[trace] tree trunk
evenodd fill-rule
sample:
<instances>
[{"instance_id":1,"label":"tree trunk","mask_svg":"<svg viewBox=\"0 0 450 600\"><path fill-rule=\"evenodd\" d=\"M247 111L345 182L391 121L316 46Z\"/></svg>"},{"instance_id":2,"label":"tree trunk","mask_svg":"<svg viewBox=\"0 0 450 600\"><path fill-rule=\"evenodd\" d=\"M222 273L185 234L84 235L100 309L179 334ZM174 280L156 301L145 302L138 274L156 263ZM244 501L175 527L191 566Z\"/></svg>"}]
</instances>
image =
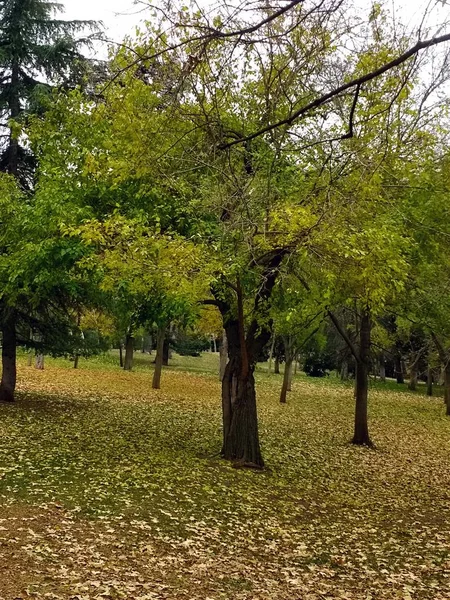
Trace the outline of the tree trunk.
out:
<instances>
[{"instance_id":1,"label":"tree trunk","mask_svg":"<svg viewBox=\"0 0 450 600\"><path fill-rule=\"evenodd\" d=\"M430 365L428 365L427 370L427 396L433 396L433 373L432 369Z\"/></svg>"},{"instance_id":2,"label":"tree trunk","mask_svg":"<svg viewBox=\"0 0 450 600\"><path fill-rule=\"evenodd\" d=\"M402 384L404 383L404 379L402 365L402 361L400 356L396 356L395 361L395 372L397 384Z\"/></svg>"},{"instance_id":3,"label":"tree trunk","mask_svg":"<svg viewBox=\"0 0 450 600\"><path fill-rule=\"evenodd\" d=\"M409 369L409 375L408 390L415 391L417 387L418 377L418 370L417 370L419 358L420 358L420 353L412 354L412 360Z\"/></svg>"},{"instance_id":4,"label":"tree trunk","mask_svg":"<svg viewBox=\"0 0 450 600\"><path fill-rule=\"evenodd\" d=\"M276 374L280 374L280 365L278 357L275 357L274 369L274 373Z\"/></svg>"},{"instance_id":5,"label":"tree trunk","mask_svg":"<svg viewBox=\"0 0 450 600\"><path fill-rule=\"evenodd\" d=\"M126 335L125 350L124 370L132 370L133 363L134 345L134 339L133 334L129 333Z\"/></svg>"},{"instance_id":6,"label":"tree trunk","mask_svg":"<svg viewBox=\"0 0 450 600\"><path fill-rule=\"evenodd\" d=\"M348 378L348 361L346 360L344 360L341 365L340 376L341 381L346 381Z\"/></svg>"},{"instance_id":7,"label":"tree trunk","mask_svg":"<svg viewBox=\"0 0 450 600\"><path fill-rule=\"evenodd\" d=\"M35 364L35 368L39 370L44 370L44 355L41 353L36 355Z\"/></svg>"},{"instance_id":8,"label":"tree trunk","mask_svg":"<svg viewBox=\"0 0 450 600\"><path fill-rule=\"evenodd\" d=\"M124 364L123 359L123 345L121 342L119 345L119 363L121 368L123 368Z\"/></svg>"},{"instance_id":9,"label":"tree trunk","mask_svg":"<svg viewBox=\"0 0 450 600\"><path fill-rule=\"evenodd\" d=\"M386 383L386 378L385 361L385 357L383 353L380 357L380 366L379 371L380 381L384 383L385 381Z\"/></svg>"},{"instance_id":10,"label":"tree trunk","mask_svg":"<svg viewBox=\"0 0 450 600\"><path fill-rule=\"evenodd\" d=\"M33 358L33 354L32 350L29 350L28 355L27 364L30 368L32 366Z\"/></svg>"},{"instance_id":11,"label":"tree trunk","mask_svg":"<svg viewBox=\"0 0 450 600\"><path fill-rule=\"evenodd\" d=\"M355 409L354 435L352 440L352 444L373 446L369 436L368 425L368 379L370 363L370 359L371 327L369 310L367 308L362 312L359 334L360 341L359 354L356 366L356 381L355 394L356 398Z\"/></svg>"},{"instance_id":12,"label":"tree trunk","mask_svg":"<svg viewBox=\"0 0 450 600\"><path fill-rule=\"evenodd\" d=\"M16 327L14 313L4 317L2 325L2 376L0 386L0 401L5 402L13 402L16 383Z\"/></svg>"},{"instance_id":13,"label":"tree trunk","mask_svg":"<svg viewBox=\"0 0 450 600\"><path fill-rule=\"evenodd\" d=\"M268 363L268 373L270 376L270 374L272 370L273 355L275 343L275 336L273 333L272 338L272 339L270 347Z\"/></svg>"},{"instance_id":14,"label":"tree trunk","mask_svg":"<svg viewBox=\"0 0 450 600\"><path fill-rule=\"evenodd\" d=\"M219 349L220 354L219 381L223 381L223 380L228 359L228 346L226 332L224 328L223 332L222 339Z\"/></svg>"},{"instance_id":15,"label":"tree trunk","mask_svg":"<svg viewBox=\"0 0 450 600\"><path fill-rule=\"evenodd\" d=\"M157 344L155 362L155 366L152 384L152 389L160 389L161 376L163 363L164 345L165 340L166 336L166 326L159 326L157 334Z\"/></svg>"},{"instance_id":16,"label":"tree trunk","mask_svg":"<svg viewBox=\"0 0 450 600\"><path fill-rule=\"evenodd\" d=\"M163 359L163 366L168 366L169 364L169 338L166 334L166 336L163 341L163 355L162 353Z\"/></svg>"},{"instance_id":17,"label":"tree trunk","mask_svg":"<svg viewBox=\"0 0 450 600\"><path fill-rule=\"evenodd\" d=\"M241 374L241 357L234 355L227 364L222 385L223 431L223 440L222 455L226 460L236 461L243 466L248 466L258 468L263 468L264 464L260 449L259 440L257 418L255 384L252 367L244 378Z\"/></svg>"},{"instance_id":18,"label":"tree trunk","mask_svg":"<svg viewBox=\"0 0 450 600\"><path fill-rule=\"evenodd\" d=\"M75 354L74 359L73 367L74 369L78 369L79 359L79 354Z\"/></svg>"},{"instance_id":19,"label":"tree trunk","mask_svg":"<svg viewBox=\"0 0 450 600\"><path fill-rule=\"evenodd\" d=\"M282 387L280 397L280 403L286 403L287 390L289 392L290 383L290 379L292 368L292 357L286 354L286 359L283 380Z\"/></svg>"},{"instance_id":20,"label":"tree trunk","mask_svg":"<svg viewBox=\"0 0 450 600\"><path fill-rule=\"evenodd\" d=\"M446 415L450 415L450 362L448 359L447 362L445 366L444 375L444 401L446 405Z\"/></svg>"}]
</instances>

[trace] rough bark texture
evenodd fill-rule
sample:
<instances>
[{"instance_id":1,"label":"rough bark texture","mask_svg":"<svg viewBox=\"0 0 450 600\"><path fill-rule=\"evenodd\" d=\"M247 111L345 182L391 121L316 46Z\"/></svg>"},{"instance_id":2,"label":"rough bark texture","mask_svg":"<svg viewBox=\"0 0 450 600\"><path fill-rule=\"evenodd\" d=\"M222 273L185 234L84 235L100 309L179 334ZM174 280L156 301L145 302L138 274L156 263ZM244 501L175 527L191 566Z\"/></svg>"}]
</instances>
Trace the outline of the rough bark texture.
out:
<instances>
[{"instance_id":1,"label":"rough bark texture","mask_svg":"<svg viewBox=\"0 0 450 600\"><path fill-rule=\"evenodd\" d=\"M370 354L371 332L370 315L368 309L362 312L359 333L360 342L359 345L359 354L356 367L355 408L355 412L354 435L352 439L352 444L373 446L369 436L368 425L368 379L370 364Z\"/></svg>"},{"instance_id":2,"label":"rough bark texture","mask_svg":"<svg viewBox=\"0 0 450 600\"><path fill-rule=\"evenodd\" d=\"M163 364L164 343L166 334L166 326L159 326L157 334L157 342L155 362L155 366L152 384L152 389L160 389L161 376Z\"/></svg>"},{"instance_id":3,"label":"rough bark texture","mask_svg":"<svg viewBox=\"0 0 450 600\"><path fill-rule=\"evenodd\" d=\"M127 334L126 338L125 349L124 370L132 370L133 363L134 347L134 338L132 334Z\"/></svg>"},{"instance_id":4,"label":"rough bark texture","mask_svg":"<svg viewBox=\"0 0 450 600\"><path fill-rule=\"evenodd\" d=\"M44 355L42 354L38 354L36 355L35 364L35 368L39 370L44 370L45 363L44 362Z\"/></svg>"},{"instance_id":5,"label":"rough bark texture","mask_svg":"<svg viewBox=\"0 0 450 600\"><path fill-rule=\"evenodd\" d=\"M0 386L0 401L5 402L13 402L16 383L16 327L14 313L3 317L2 330L2 376Z\"/></svg>"},{"instance_id":6,"label":"rough bark texture","mask_svg":"<svg viewBox=\"0 0 450 600\"><path fill-rule=\"evenodd\" d=\"M239 334L239 325L237 320L228 321L226 328L228 341L229 362L226 367L222 384L223 439L222 455L225 459L238 462L244 466L263 467L264 463L260 449L257 419L255 384L254 377L254 365L250 366L247 374L243 373Z\"/></svg>"},{"instance_id":7,"label":"rough bark texture","mask_svg":"<svg viewBox=\"0 0 450 600\"><path fill-rule=\"evenodd\" d=\"M219 350L220 354L219 377L219 381L223 381L224 376L226 367L228 360L228 345L226 332L224 329L223 332L222 339Z\"/></svg>"}]
</instances>

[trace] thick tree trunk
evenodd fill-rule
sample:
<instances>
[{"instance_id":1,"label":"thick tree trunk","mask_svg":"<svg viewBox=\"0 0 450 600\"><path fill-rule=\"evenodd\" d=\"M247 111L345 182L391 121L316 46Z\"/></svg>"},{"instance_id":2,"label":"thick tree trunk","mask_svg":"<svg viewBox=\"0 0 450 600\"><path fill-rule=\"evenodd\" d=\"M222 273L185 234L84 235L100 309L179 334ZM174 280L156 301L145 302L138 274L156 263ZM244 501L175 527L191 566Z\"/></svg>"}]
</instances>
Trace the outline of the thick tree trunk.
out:
<instances>
[{"instance_id":1,"label":"thick tree trunk","mask_svg":"<svg viewBox=\"0 0 450 600\"><path fill-rule=\"evenodd\" d=\"M397 384L403 384L404 382L404 378L402 366L402 361L400 356L396 356L395 361L395 372Z\"/></svg>"},{"instance_id":2,"label":"thick tree trunk","mask_svg":"<svg viewBox=\"0 0 450 600\"><path fill-rule=\"evenodd\" d=\"M370 359L371 327L369 310L365 309L362 314L359 332L360 343L358 360L356 367L356 380L355 395L356 399L355 408L355 412L354 435L352 440L352 444L373 446L369 436L368 425L368 379L370 363Z\"/></svg>"},{"instance_id":3,"label":"thick tree trunk","mask_svg":"<svg viewBox=\"0 0 450 600\"><path fill-rule=\"evenodd\" d=\"M41 353L36 355L35 364L35 368L39 370L44 370L44 355Z\"/></svg>"},{"instance_id":4,"label":"thick tree trunk","mask_svg":"<svg viewBox=\"0 0 450 600\"><path fill-rule=\"evenodd\" d=\"M134 336L130 333L126 334L125 351L124 370L132 370L133 363L134 347Z\"/></svg>"},{"instance_id":5,"label":"thick tree trunk","mask_svg":"<svg viewBox=\"0 0 450 600\"><path fill-rule=\"evenodd\" d=\"M274 373L276 374L280 374L280 365L278 357L275 358L274 367Z\"/></svg>"},{"instance_id":6,"label":"thick tree trunk","mask_svg":"<svg viewBox=\"0 0 450 600\"><path fill-rule=\"evenodd\" d=\"M124 364L123 357L123 345L121 342L119 345L119 363L121 368L123 368Z\"/></svg>"},{"instance_id":7,"label":"thick tree trunk","mask_svg":"<svg viewBox=\"0 0 450 600\"><path fill-rule=\"evenodd\" d=\"M428 364L427 371L427 396L433 396L433 373L432 368Z\"/></svg>"},{"instance_id":8,"label":"thick tree trunk","mask_svg":"<svg viewBox=\"0 0 450 600\"><path fill-rule=\"evenodd\" d=\"M160 389L161 376L163 363L164 345L166 334L166 326L159 326L157 334L157 344L155 362L155 366L152 384L152 389Z\"/></svg>"},{"instance_id":9,"label":"thick tree trunk","mask_svg":"<svg viewBox=\"0 0 450 600\"><path fill-rule=\"evenodd\" d=\"M0 386L0 401L5 402L13 402L16 384L16 328L14 315L13 314L4 318L2 325L2 376Z\"/></svg>"},{"instance_id":10,"label":"thick tree trunk","mask_svg":"<svg viewBox=\"0 0 450 600\"><path fill-rule=\"evenodd\" d=\"M226 333L225 328L223 331L222 340L219 349L220 355L219 378L220 381L224 381L223 380L228 359L228 345Z\"/></svg>"},{"instance_id":11,"label":"thick tree trunk","mask_svg":"<svg viewBox=\"0 0 450 600\"><path fill-rule=\"evenodd\" d=\"M240 359L234 355L230 360L226 368L222 386L223 430L223 440L222 455L225 459L234 461L243 466L258 468L263 468L264 464L260 449L257 418L255 384L252 367L246 377L241 376Z\"/></svg>"}]
</instances>

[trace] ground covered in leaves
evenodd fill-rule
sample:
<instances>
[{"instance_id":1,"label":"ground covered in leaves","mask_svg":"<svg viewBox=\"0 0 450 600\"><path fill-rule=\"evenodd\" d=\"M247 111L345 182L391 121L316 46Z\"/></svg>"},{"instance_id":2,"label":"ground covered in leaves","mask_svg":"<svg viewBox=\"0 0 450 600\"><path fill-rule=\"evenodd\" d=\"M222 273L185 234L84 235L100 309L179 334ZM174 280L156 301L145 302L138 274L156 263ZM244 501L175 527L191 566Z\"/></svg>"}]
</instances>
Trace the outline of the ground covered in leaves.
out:
<instances>
[{"instance_id":1,"label":"ground covered in leaves","mask_svg":"<svg viewBox=\"0 0 450 600\"><path fill-rule=\"evenodd\" d=\"M96 363L76 371L63 363L48 361L43 372L21 365L18 404L0 408L0 598L97 599L145 599L218 600L227 598L261 600L318 600L334 598L353 600L429 599L442 600L450 598L450 419L445 418L441 399L428 399L422 395L376 389L371 391L371 429L376 451L349 446L353 405L351 388L330 381L296 380L285 407L278 404L280 376L259 377L258 395L262 445L268 468L264 473L237 470L220 460L220 391L216 376L178 369L165 371L161 391L151 391L151 372L147 367L128 374L111 365Z\"/></svg>"}]
</instances>

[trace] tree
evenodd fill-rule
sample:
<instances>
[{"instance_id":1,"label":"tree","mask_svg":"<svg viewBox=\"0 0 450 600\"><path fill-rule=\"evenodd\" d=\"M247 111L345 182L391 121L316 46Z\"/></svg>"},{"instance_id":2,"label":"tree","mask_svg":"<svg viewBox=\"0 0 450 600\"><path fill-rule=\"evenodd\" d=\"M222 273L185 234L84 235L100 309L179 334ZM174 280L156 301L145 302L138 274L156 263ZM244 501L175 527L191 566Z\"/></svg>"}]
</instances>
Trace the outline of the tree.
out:
<instances>
[{"instance_id":1,"label":"tree","mask_svg":"<svg viewBox=\"0 0 450 600\"><path fill-rule=\"evenodd\" d=\"M87 27L94 27L93 22L79 21L65 21L52 18L53 14L62 9L60 5L44 0L4 0L0 6L0 111L3 129L7 132L2 135L3 143L0 155L0 169L14 177L22 189L31 192L36 161L20 131L28 115L39 112L44 104L44 98L54 84L68 85L79 76L83 60L78 48L87 40L74 40L74 34ZM15 356L17 307L13 307L4 295L1 308L2 336L5 350L0 391L0 400L12 401L14 397L15 381Z\"/></svg>"}]
</instances>

